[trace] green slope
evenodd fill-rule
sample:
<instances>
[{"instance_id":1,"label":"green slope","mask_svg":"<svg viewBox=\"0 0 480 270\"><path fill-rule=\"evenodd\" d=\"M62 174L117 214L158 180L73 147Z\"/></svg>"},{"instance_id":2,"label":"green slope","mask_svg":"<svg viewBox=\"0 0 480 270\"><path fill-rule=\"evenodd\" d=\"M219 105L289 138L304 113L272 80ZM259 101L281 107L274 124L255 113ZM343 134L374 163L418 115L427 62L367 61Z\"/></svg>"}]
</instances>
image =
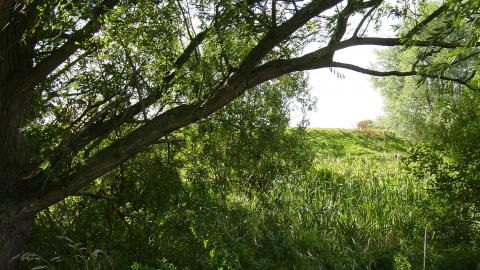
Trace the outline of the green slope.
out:
<instances>
[{"instance_id":1,"label":"green slope","mask_svg":"<svg viewBox=\"0 0 480 270\"><path fill-rule=\"evenodd\" d=\"M384 131L374 130L363 131L355 129L335 129L313 128L308 128L307 132L309 140L314 146L319 154L319 155L323 156L338 157L357 156L388 157L394 157L398 153L402 153L406 152L409 146L408 141L393 133Z\"/></svg>"}]
</instances>

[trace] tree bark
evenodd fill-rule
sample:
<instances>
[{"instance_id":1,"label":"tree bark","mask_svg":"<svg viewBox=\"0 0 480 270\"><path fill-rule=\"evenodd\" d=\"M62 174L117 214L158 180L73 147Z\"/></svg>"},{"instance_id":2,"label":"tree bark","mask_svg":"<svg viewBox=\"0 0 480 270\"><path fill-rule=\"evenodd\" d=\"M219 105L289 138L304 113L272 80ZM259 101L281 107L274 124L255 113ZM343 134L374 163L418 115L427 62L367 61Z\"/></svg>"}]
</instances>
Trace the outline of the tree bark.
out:
<instances>
[{"instance_id":1,"label":"tree bark","mask_svg":"<svg viewBox=\"0 0 480 270\"><path fill-rule=\"evenodd\" d=\"M22 174L26 171L29 159L28 144L23 131L22 130L25 126L30 116L32 108L33 91L33 87L26 89L19 89L17 86L22 84L26 75L30 74L33 68L33 62L32 57L34 50L34 44L29 44L21 41L25 30L28 26L29 21L22 17L16 18L18 11L12 11L10 21L0 32L0 145L0 194L1 198L8 198L19 191Z\"/></svg>"},{"instance_id":2,"label":"tree bark","mask_svg":"<svg viewBox=\"0 0 480 270\"><path fill-rule=\"evenodd\" d=\"M0 22L8 18L9 23L2 26L0 33L0 269L16 269L17 263L12 258L21 252L29 236L35 213L25 211L27 205L20 199L24 192L22 178L27 170L30 157L29 146L23 131L31 115L33 94L33 87L21 90L17 87L31 71L33 67L32 53L34 46L20 41L29 21L24 18L15 16L20 14L10 5L6 6L10 6L10 10L1 10ZM7 1L11 4L15 1Z\"/></svg>"},{"instance_id":3,"label":"tree bark","mask_svg":"<svg viewBox=\"0 0 480 270\"><path fill-rule=\"evenodd\" d=\"M18 209L2 209L0 213L0 269L13 270L17 268L18 260L17 255L21 254L22 250L30 235L31 227L35 216L32 214L17 216ZM1 205L0 207L5 207L5 205Z\"/></svg>"}]
</instances>

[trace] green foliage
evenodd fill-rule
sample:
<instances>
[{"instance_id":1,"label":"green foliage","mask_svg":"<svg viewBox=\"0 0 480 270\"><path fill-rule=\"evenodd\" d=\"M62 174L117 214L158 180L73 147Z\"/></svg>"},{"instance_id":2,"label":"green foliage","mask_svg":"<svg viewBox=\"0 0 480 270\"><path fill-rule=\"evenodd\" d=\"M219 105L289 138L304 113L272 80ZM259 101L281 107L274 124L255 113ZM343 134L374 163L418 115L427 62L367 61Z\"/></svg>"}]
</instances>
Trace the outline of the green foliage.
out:
<instances>
[{"instance_id":1,"label":"green foliage","mask_svg":"<svg viewBox=\"0 0 480 270\"><path fill-rule=\"evenodd\" d=\"M59 256L62 251L52 247L62 244L55 240L45 241L45 239L56 239L56 235L67 235L91 248L102 247L113 259L114 265L120 269L158 267L177 266L181 269L203 269L218 266L232 267L240 264L240 254L251 252L241 248L244 241L249 248L257 238L241 239L251 230L269 230L268 225L264 229L258 228L253 223L248 230L236 231L235 226L251 218L251 212L239 207L230 206L227 200L234 190L250 198L262 197L260 190L267 191L279 178L287 178L311 167L313 153L304 141L305 128L287 129L290 104L295 98L308 100L301 74L296 77L284 77L274 83L264 85L255 92L248 93L239 100L210 119L168 137L152 148L98 180L87 190L40 214L36 221L34 241L30 244L45 257ZM251 259L253 264L261 263L256 261L260 254ZM227 228L233 235L221 235ZM272 261L282 257L278 255Z\"/></svg>"},{"instance_id":2,"label":"green foliage","mask_svg":"<svg viewBox=\"0 0 480 270\"><path fill-rule=\"evenodd\" d=\"M218 192L222 192L225 186L237 182L255 189L264 189L270 186L275 179L299 173L308 169L314 155L313 151L302 141L306 136L304 128L288 129L289 115L292 99L308 99L303 101L304 106L309 106L306 83L301 74L297 77L282 77L279 81L272 84L265 84L255 92L245 94L241 99L236 101L229 107L217 114L207 121L202 121L196 126L186 132L191 144L184 158L190 169L189 172L194 179L200 179L200 181L211 180L218 184Z\"/></svg>"},{"instance_id":3,"label":"green foliage","mask_svg":"<svg viewBox=\"0 0 480 270\"><path fill-rule=\"evenodd\" d=\"M439 74L428 78L424 76L410 77L394 77L378 78L374 80L376 87L380 89L385 99L385 109L387 113L387 125L417 140L444 143L475 139L479 133L478 126L480 99L478 90L479 77L477 73L479 49L472 44L478 41L478 18L474 14L480 7L478 1L446 1L442 7L443 11L428 24L418 28L422 20L405 18L400 24L400 28L405 36L406 48L397 48L384 50L379 53L381 59L380 64L384 70L413 70L421 74ZM463 47L439 50L431 47L415 48L411 45L418 39L423 39L433 41L457 42L465 45ZM419 11L424 19L435 10L439 9L439 4L426 1L420 5ZM448 81L440 79L441 76L463 78L456 81Z\"/></svg>"},{"instance_id":4,"label":"green foliage","mask_svg":"<svg viewBox=\"0 0 480 270\"><path fill-rule=\"evenodd\" d=\"M246 133L236 127L236 119L228 118L231 122L220 121L202 122L196 127L177 134L174 140L159 145L108 175L91 190L92 194L101 194L106 198L75 197L42 213L38 219L32 249L46 258L62 257L56 269L69 269L65 261L74 261L71 254L62 249L63 242L55 236L63 234L82 242L87 250L103 250L117 269L318 269L419 269L423 262L423 232L427 229L427 269L469 269L479 264L478 252L474 243L478 234L477 221L471 213L478 210L478 200L473 200L478 183L471 171L478 171L478 163L440 150L433 152L428 148L415 148L403 164L395 158L399 152L404 155L409 143L391 133L379 131L372 136L356 130L310 129L284 129L265 126ZM272 170L269 164L277 160L289 164L298 163L292 171ZM275 145L264 145L263 133L277 135ZM245 146L244 137L258 147L244 150L243 155L233 154ZM263 171L267 185L261 187L252 183ZM246 159L261 153L272 157L268 160ZM245 117L244 124L259 123L257 117ZM471 160L477 160L478 152L472 150ZM226 110L221 117L229 117ZM184 138L192 138L187 145Z\"/></svg>"},{"instance_id":5,"label":"green foliage","mask_svg":"<svg viewBox=\"0 0 480 270\"><path fill-rule=\"evenodd\" d=\"M426 230L428 234L428 245L427 258L432 269L473 269L479 266L478 247L478 226L480 210L477 196L479 184L478 172L479 168L478 140L480 133L480 97L477 89L479 80L475 72L478 68L478 48L474 45L478 40L478 16L474 15L480 7L479 1L446 1L443 12L419 32L408 36L406 42L411 43L416 38L454 42L462 42L463 48L436 50L429 48L409 48L404 51L396 50L388 50L381 52L382 64L385 70L399 69L406 70L413 62L417 71L463 77L469 87L453 82L447 82L434 78L384 78L376 80L376 84L381 90L386 99L387 124L394 129L424 144L416 145L407 156L405 163L410 178L425 184L426 195L418 204L415 211L416 222L411 229L417 235ZM421 11L427 13L438 8L436 4L424 3ZM412 29L418 22L406 20L402 26L403 30ZM416 245L420 246L419 238Z\"/></svg>"},{"instance_id":6,"label":"green foliage","mask_svg":"<svg viewBox=\"0 0 480 270\"><path fill-rule=\"evenodd\" d=\"M480 183L480 179L478 175L479 167L480 154L477 148L464 148L460 150L463 152L455 152L451 150L437 149L430 147L419 147L414 150L406 161L409 170L415 179L427 179L428 183L429 197L422 204L422 215L426 222L425 226L434 232L439 240L447 243L452 241L456 243L467 243L478 240L478 228L480 208L480 201L478 198L478 190Z\"/></svg>"},{"instance_id":7,"label":"green foliage","mask_svg":"<svg viewBox=\"0 0 480 270\"><path fill-rule=\"evenodd\" d=\"M433 79L427 83L419 84L418 78L409 77L407 78L384 78L375 80L376 85L381 91L385 99L385 109L387 113L386 125L405 134L409 137L422 141L435 141L441 143L448 143L460 140L471 140L480 134L478 128L480 98L478 92L450 83L441 82ZM389 71L393 68L405 69L416 58L415 51L402 52L398 50L388 50L381 53L381 57L385 60L383 63Z\"/></svg>"},{"instance_id":8,"label":"green foliage","mask_svg":"<svg viewBox=\"0 0 480 270\"><path fill-rule=\"evenodd\" d=\"M65 202L39 214L36 221L35 232L43 238L34 238L31 244L37 247L38 253L43 252L42 256L47 258L61 256L69 256L60 249L53 249L52 246L62 247L62 239L58 239L57 235L67 235L75 241L84 244L86 249L101 249L111 256L115 265L127 265L128 263L149 258L156 258L156 246L145 244L151 242L152 234L158 230L157 218L165 212L177 199L182 188L178 172L168 161L159 151L142 155L130 162L127 166L123 166L104 177L103 181L99 181L81 196L68 198ZM61 264L60 269L69 269L68 265Z\"/></svg>"},{"instance_id":9,"label":"green foliage","mask_svg":"<svg viewBox=\"0 0 480 270\"><path fill-rule=\"evenodd\" d=\"M326 131L311 130L306 133L300 129L291 130L269 127L254 129L247 134L223 121L198 124L198 128L185 131L192 140L187 146L180 142L162 145L142 155L108 175L102 182L97 182L91 193L101 197L75 197L42 213L37 220L35 239L32 246L46 258L58 256L69 257L58 248L62 241L54 241L56 234L68 235L83 243L90 249L101 248L111 257L115 267L122 269L259 269L310 269L321 265L327 268L343 268L348 267L380 269L394 265L394 254L399 251L402 224L410 222L411 202L419 191L409 182L401 182L402 173L393 155L385 155L366 160L361 156L342 159L330 159L328 153L317 157L314 168L309 165L312 158L305 149L314 149L310 142L321 139L335 142L338 138ZM363 137L355 131L341 133L358 149L364 147ZM252 143L259 142L256 147L242 153L246 156L230 154L243 147L245 137ZM270 184L261 187L251 184L251 179L261 176ZM298 170L271 169L283 165L277 161L297 166ZM275 145L265 145L264 131L269 136L276 135ZM387 136L377 135L370 138L387 144ZM266 155L251 161L249 166L247 156ZM212 126L201 133L203 124ZM253 119L248 118L242 119L249 125ZM228 133L221 132L230 126L232 130ZM247 175L246 168L256 169ZM405 147L400 139L396 143ZM184 137L178 134L178 142ZM214 161L223 165L216 167Z\"/></svg>"},{"instance_id":10,"label":"green foliage","mask_svg":"<svg viewBox=\"0 0 480 270\"><path fill-rule=\"evenodd\" d=\"M35 253L26 252L16 255L22 267L32 267L28 269L37 270L72 269L84 270L85 269L99 270L104 269L114 269L110 258L103 250L99 249L90 250L81 243L77 243L67 237L59 236L57 238L60 247L64 249L61 256L57 256L47 259Z\"/></svg>"},{"instance_id":11,"label":"green foliage","mask_svg":"<svg viewBox=\"0 0 480 270\"><path fill-rule=\"evenodd\" d=\"M391 78L377 81L386 97L391 123L412 137L442 143L442 148L415 148L404 167L397 161L408 145L403 139L383 130L376 130L370 121L359 122L359 128L369 131L307 130L302 126L288 129L288 114L296 99L305 113L311 106L305 73L277 77L290 71L312 68L313 63L330 66L335 50L358 42L355 37L346 42L348 16L368 11L363 9L348 11L377 1L349 1L347 6L337 5L333 13L303 20L294 1L272 1L272 5L229 1L122 1L105 16L99 14L103 1L41 1L35 7L38 16L22 42L32 44L27 61L45 79L24 88L35 88L32 113L22 131L26 136L31 153L32 178L44 180L38 196L62 200L64 185L70 197L38 214L29 248L36 252L18 255L24 267L36 269L265 269L411 269L421 265L422 232L429 232L428 263L430 268L451 267L473 267L478 261L476 245L480 202L474 193L479 189L478 177L479 95L473 90L480 80L474 72L478 67L478 1L447 1L447 12L419 31L407 33L416 27L418 16L406 16L402 28L406 49L385 51L382 66L388 70L405 70L413 65L420 73L464 79L469 88L429 76L418 78ZM372 6L372 24L387 13L411 15L406 2L403 10L392 5ZM462 48L450 49L414 48L415 38L433 42L461 42ZM333 46L301 57L302 51L310 41ZM426 17L437 6L420 0L420 17ZM87 167L106 156L104 162L93 173ZM279 38L283 31L296 30L292 37ZM142 149L139 155L120 166L116 166L130 157ZM58 67L52 75L44 66ZM131 141L137 149L122 147ZM231 105L212 115L227 102ZM98 174L103 176L86 187ZM50 57L63 59L45 63ZM280 24L297 16L282 28Z\"/></svg>"},{"instance_id":12,"label":"green foliage","mask_svg":"<svg viewBox=\"0 0 480 270\"><path fill-rule=\"evenodd\" d=\"M362 158L346 158L318 160L317 167L306 179L287 184L282 197L287 198L290 211L288 215L294 217L295 229L298 235L308 232L310 237L316 234L318 239L323 239L327 241L332 258L333 269L353 268L364 269L391 269L393 262L393 253L400 249L402 229L407 223L411 222L412 204L422 193L416 184L403 179L404 172L399 169L395 160L366 160ZM316 253L317 258L322 258L322 253ZM340 258L335 254L344 254Z\"/></svg>"}]
</instances>

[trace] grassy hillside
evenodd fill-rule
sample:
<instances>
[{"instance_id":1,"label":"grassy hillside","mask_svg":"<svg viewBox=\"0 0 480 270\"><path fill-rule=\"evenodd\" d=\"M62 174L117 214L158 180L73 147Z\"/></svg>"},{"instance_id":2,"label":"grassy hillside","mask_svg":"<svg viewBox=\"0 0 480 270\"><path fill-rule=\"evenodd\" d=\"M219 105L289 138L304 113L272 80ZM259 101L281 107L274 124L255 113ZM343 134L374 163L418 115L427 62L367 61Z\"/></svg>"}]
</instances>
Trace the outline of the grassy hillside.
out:
<instances>
[{"instance_id":1,"label":"grassy hillside","mask_svg":"<svg viewBox=\"0 0 480 270\"><path fill-rule=\"evenodd\" d=\"M356 129L335 129L313 128L307 129L308 137L310 141L320 156L331 156L336 157L355 156L359 156L394 157L398 153L404 153L408 149L409 144L406 140L395 134L390 132L380 131L375 130L363 131Z\"/></svg>"}]
</instances>

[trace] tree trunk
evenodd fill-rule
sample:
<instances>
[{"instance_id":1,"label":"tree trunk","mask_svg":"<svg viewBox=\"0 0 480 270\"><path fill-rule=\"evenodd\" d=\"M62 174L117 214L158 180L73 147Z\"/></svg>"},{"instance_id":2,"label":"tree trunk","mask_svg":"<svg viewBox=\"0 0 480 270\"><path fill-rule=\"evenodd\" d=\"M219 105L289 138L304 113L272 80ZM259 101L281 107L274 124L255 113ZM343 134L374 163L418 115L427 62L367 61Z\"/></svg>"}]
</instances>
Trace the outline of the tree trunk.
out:
<instances>
[{"instance_id":1,"label":"tree trunk","mask_svg":"<svg viewBox=\"0 0 480 270\"><path fill-rule=\"evenodd\" d=\"M29 20L21 14L23 2L0 0L0 5L3 9L0 13L0 144L0 269L16 270L17 262L13 258L22 251L30 233L35 214L33 211L26 212L27 207L26 200L22 198L25 194L23 177L28 169L30 158L29 145L24 132L25 127L29 120L31 114L34 89L19 89L18 85L22 83L24 79L33 69L33 62L32 58L34 45L23 42L24 32L28 27Z\"/></svg>"},{"instance_id":2,"label":"tree trunk","mask_svg":"<svg viewBox=\"0 0 480 270\"><path fill-rule=\"evenodd\" d=\"M19 89L17 85L21 85L25 76L33 70L33 60L31 59L32 49L18 44L18 33L17 28L13 26L0 32L0 141L0 178L1 184L0 188L3 192L2 197L14 195L18 191L19 181L27 169L29 158L28 145L23 130L31 114L34 89Z\"/></svg>"},{"instance_id":3,"label":"tree trunk","mask_svg":"<svg viewBox=\"0 0 480 270\"><path fill-rule=\"evenodd\" d=\"M33 225L34 215L28 215L18 216L11 209L1 210L4 211L0 213L0 269L13 270L17 268L18 260L16 256L20 254L30 234L32 223Z\"/></svg>"}]
</instances>

